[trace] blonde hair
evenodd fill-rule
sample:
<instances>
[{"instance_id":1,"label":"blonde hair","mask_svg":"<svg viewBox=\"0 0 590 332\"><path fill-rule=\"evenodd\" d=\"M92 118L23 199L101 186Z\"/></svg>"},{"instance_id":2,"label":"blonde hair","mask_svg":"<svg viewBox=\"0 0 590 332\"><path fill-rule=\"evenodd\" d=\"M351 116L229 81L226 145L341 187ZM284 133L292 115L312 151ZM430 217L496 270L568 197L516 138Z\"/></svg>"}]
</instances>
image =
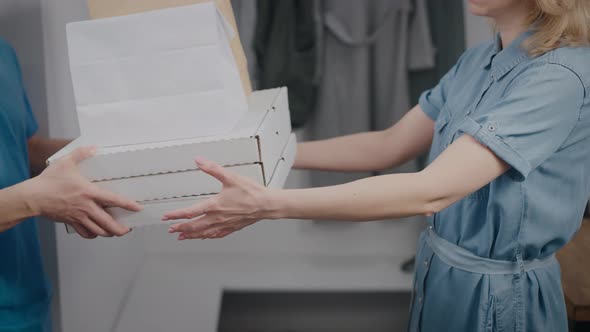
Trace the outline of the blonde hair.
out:
<instances>
[{"instance_id":1,"label":"blonde hair","mask_svg":"<svg viewBox=\"0 0 590 332\"><path fill-rule=\"evenodd\" d=\"M557 48L567 46L586 46L590 44L590 0L532 0L533 5L533 9L527 20L527 25L533 27L534 31L533 35L526 41L526 46L531 56L538 56Z\"/></svg>"}]
</instances>

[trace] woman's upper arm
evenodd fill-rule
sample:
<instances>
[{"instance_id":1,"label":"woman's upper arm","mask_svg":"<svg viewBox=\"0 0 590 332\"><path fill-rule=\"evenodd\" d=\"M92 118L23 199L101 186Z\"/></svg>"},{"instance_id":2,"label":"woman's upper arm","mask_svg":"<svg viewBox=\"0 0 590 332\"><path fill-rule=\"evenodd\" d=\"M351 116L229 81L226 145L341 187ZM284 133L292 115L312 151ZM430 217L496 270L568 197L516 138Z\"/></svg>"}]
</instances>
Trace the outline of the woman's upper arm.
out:
<instances>
[{"instance_id":1,"label":"woman's upper arm","mask_svg":"<svg viewBox=\"0 0 590 332\"><path fill-rule=\"evenodd\" d=\"M434 197L448 205L483 187L505 172L510 170L509 175L516 181L523 181L534 170L560 148L578 121L580 108L584 97L583 86L577 76L567 68L552 64L544 64L530 69L516 78L508 92L489 109L479 111L475 116L467 116L458 130L460 137L444 151L423 173L430 180Z\"/></svg>"},{"instance_id":2,"label":"woman's upper arm","mask_svg":"<svg viewBox=\"0 0 590 332\"><path fill-rule=\"evenodd\" d=\"M577 74L565 67L557 64L547 63L529 67L514 79L503 96L493 105L472 115L466 117L459 129L460 134L468 134L487 147L511 166L510 174L514 179L522 181L541 164L559 150L575 127L580 118L580 111L583 104L585 93L584 87Z\"/></svg>"},{"instance_id":3,"label":"woman's upper arm","mask_svg":"<svg viewBox=\"0 0 590 332\"><path fill-rule=\"evenodd\" d=\"M395 125L384 131L383 149L392 160L390 163L393 166L397 166L415 158L428 151L432 143L434 131L434 121L426 114L422 110L419 104L417 105L398 121Z\"/></svg>"}]
</instances>

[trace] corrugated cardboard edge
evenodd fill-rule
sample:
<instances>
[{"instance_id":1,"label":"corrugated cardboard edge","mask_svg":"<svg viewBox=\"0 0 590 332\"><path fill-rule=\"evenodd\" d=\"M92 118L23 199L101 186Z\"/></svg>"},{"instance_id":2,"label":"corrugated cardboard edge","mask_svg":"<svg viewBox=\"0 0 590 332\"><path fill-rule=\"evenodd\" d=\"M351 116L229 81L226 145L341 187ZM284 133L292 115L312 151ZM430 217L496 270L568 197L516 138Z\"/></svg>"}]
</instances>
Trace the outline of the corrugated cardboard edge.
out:
<instances>
[{"instance_id":1,"label":"corrugated cardboard edge","mask_svg":"<svg viewBox=\"0 0 590 332\"><path fill-rule=\"evenodd\" d=\"M87 0L90 18L94 19L125 15L166 8L183 6L207 2L213 2L210 0ZM252 89L246 58L239 35L233 10L230 0L215 0L214 2L218 9L230 24L236 33L234 38L230 42L230 46L237 65L245 95L250 96Z\"/></svg>"},{"instance_id":2,"label":"corrugated cardboard edge","mask_svg":"<svg viewBox=\"0 0 590 332\"><path fill-rule=\"evenodd\" d=\"M263 172L266 176L265 181L265 186L270 183L272 175L281 156L284 152L284 148L289 142L291 131L290 113L288 103L288 93L287 88L281 88L275 97L271 105L271 110L268 112L267 117L281 119L276 121L263 121L258 131L257 140L258 144L259 158L263 167ZM276 122L277 126L271 126L268 124ZM277 149L277 143L281 145Z\"/></svg>"}]
</instances>

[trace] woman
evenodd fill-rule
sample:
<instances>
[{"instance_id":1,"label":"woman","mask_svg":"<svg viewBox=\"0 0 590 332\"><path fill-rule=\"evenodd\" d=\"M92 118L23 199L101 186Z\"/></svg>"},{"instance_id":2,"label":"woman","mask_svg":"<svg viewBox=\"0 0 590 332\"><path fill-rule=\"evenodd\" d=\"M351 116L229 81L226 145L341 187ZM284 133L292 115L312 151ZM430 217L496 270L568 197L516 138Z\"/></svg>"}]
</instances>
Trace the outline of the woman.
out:
<instances>
[{"instance_id":1,"label":"woman","mask_svg":"<svg viewBox=\"0 0 590 332\"><path fill-rule=\"evenodd\" d=\"M429 227L421 236L418 246L414 298L409 326L411 331L567 331L567 321L560 281L560 270L554 255L578 230L586 201L590 195L590 50L590 2L586 0L470 0L469 7L474 14L493 18L498 35L496 39L466 52L438 85L421 96L419 105L388 130L300 144L295 168L350 171L379 170L400 165L430 148L430 165L422 172L379 176L331 187L296 190L268 190L205 160L197 160L198 167L223 182L224 188L219 195L188 208L168 213L163 219L194 219L171 227L169 232L179 232L179 239L224 237L261 219L324 219L357 221L387 219L421 214L429 216Z\"/></svg>"}]
</instances>

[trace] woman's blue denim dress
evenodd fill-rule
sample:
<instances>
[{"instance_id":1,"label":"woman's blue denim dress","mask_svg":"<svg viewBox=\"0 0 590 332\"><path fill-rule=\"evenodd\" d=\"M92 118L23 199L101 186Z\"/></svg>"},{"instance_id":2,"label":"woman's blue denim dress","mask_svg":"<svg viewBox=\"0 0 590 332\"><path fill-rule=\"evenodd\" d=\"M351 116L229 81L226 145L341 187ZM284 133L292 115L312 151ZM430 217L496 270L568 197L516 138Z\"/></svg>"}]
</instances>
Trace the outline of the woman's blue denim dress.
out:
<instances>
[{"instance_id":1,"label":"woman's blue denim dress","mask_svg":"<svg viewBox=\"0 0 590 332\"><path fill-rule=\"evenodd\" d=\"M432 161L461 135L470 135L511 166L510 170L479 190L429 218L429 226L419 239L409 331L567 331L567 321L558 263L553 255L579 230L584 208L590 194L590 48L560 48L535 58L529 57L521 45L531 33L527 32L506 48L500 50L499 38L467 51L438 85L421 96L420 105L423 111L435 121L435 132L430 157Z\"/></svg>"}]
</instances>

